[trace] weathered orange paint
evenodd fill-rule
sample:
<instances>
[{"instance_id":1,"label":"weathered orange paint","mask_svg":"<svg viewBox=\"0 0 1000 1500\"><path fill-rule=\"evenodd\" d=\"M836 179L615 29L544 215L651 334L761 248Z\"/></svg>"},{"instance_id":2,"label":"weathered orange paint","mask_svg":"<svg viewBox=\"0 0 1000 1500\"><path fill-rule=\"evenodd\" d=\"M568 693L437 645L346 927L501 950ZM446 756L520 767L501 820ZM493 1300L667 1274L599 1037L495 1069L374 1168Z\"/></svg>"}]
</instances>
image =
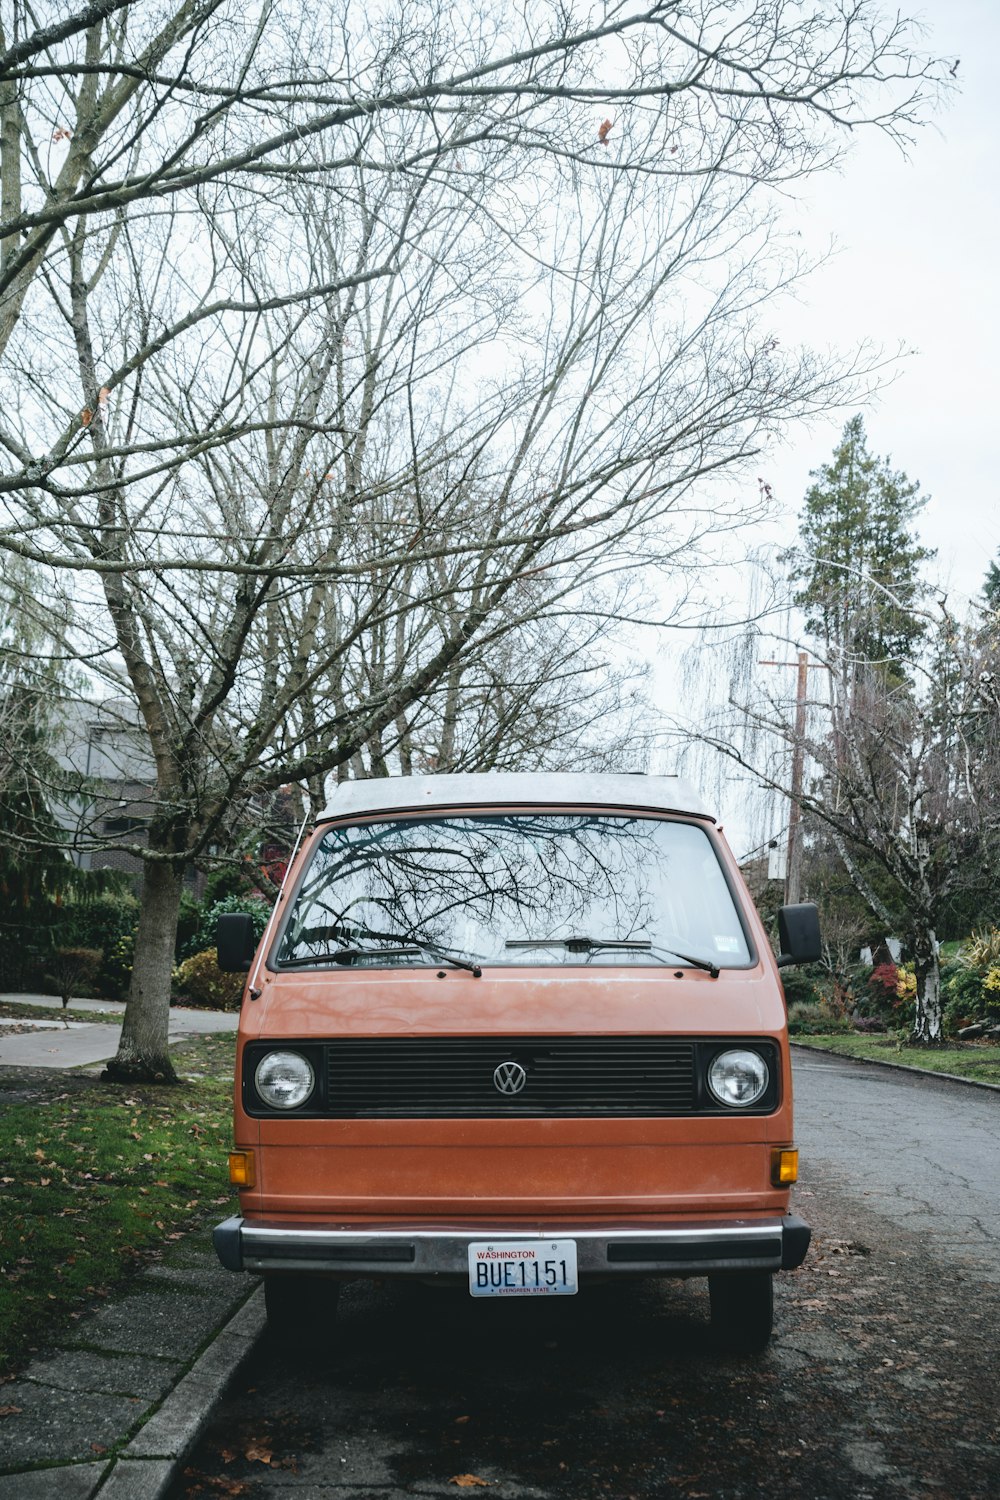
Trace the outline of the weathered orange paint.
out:
<instances>
[{"instance_id":1,"label":"weathered orange paint","mask_svg":"<svg viewBox=\"0 0 1000 1500\"><path fill-rule=\"evenodd\" d=\"M753 1219L787 1213L789 1192L770 1183L770 1148L793 1142L789 1055L783 990L767 938L721 831L698 820L715 844L759 958L754 967L711 975L691 968L581 965L484 968L481 979L456 969L272 971L260 960L270 943L270 929L251 972L261 998L243 1000L238 1042L237 1081L242 1077L242 1055L247 1042L341 1038L517 1035L750 1037L773 1040L780 1055L781 1090L777 1109L769 1115L634 1119L319 1120L248 1117L236 1082L235 1145L257 1151L257 1185L239 1193L245 1222L473 1226L478 1221L549 1228L586 1223L647 1224L684 1220ZM282 904L293 899L297 879L329 821L307 840L290 874ZM609 812L608 804L571 810ZM490 810L464 804L465 812Z\"/></svg>"}]
</instances>

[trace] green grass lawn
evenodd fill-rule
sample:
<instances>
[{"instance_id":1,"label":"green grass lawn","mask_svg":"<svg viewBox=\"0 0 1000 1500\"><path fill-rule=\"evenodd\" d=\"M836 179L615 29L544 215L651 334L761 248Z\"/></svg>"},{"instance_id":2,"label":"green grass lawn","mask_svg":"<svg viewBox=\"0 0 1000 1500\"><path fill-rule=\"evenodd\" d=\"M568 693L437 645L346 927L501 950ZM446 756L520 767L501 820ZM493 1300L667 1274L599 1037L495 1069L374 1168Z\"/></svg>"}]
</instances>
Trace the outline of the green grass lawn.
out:
<instances>
[{"instance_id":1,"label":"green grass lawn","mask_svg":"<svg viewBox=\"0 0 1000 1500\"><path fill-rule=\"evenodd\" d=\"M32 1074L19 1081L13 1069L5 1069L0 1096L0 1369L7 1369L140 1266L189 1233L222 1219L234 1200L228 1183L227 1156L231 1141L232 1074L236 1038L231 1034L191 1037L171 1050L183 1082L178 1086L120 1087L77 1074Z\"/></svg>"},{"instance_id":2,"label":"green grass lawn","mask_svg":"<svg viewBox=\"0 0 1000 1500\"><path fill-rule=\"evenodd\" d=\"M1000 1045L978 1042L948 1043L940 1047L918 1047L905 1044L892 1037L867 1036L847 1034L793 1036L793 1043L836 1053L840 1055L899 1063L933 1072L944 1073L1000 1085Z\"/></svg>"}]
</instances>

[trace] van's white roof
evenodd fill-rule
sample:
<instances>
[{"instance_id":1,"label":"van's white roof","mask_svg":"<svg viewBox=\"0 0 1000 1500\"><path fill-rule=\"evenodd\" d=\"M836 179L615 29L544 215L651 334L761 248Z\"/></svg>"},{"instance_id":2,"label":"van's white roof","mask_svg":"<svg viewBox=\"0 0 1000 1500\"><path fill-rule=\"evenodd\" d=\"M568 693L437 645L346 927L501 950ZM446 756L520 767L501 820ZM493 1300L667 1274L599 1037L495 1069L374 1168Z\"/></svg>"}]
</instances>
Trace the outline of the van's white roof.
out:
<instances>
[{"instance_id":1,"label":"van's white roof","mask_svg":"<svg viewBox=\"0 0 1000 1500\"><path fill-rule=\"evenodd\" d=\"M715 821L691 784L679 776L612 773L510 773L490 772L478 774L450 774L405 776L341 781L320 817L320 821L370 813L461 807L580 805L592 805L676 812Z\"/></svg>"}]
</instances>

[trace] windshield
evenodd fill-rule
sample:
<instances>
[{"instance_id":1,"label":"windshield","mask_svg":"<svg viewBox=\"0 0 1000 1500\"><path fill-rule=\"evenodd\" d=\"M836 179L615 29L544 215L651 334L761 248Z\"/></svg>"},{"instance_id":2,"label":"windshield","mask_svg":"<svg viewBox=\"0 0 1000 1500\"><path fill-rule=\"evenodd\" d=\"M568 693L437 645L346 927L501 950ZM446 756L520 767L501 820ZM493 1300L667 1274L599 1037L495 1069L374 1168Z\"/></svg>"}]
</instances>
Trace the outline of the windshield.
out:
<instances>
[{"instance_id":1,"label":"windshield","mask_svg":"<svg viewBox=\"0 0 1000 1500\"><path fill-rule=\"evenodd\" d=\"M722 968L743 966L752 961L737 909L710 839L699 825L637 815L513 813L404 819L331 827L316 849L292 907L277 953L278 964L398 967L461 960L487 965L684 965L685 961Z\"/></svg>"}]
</instances>

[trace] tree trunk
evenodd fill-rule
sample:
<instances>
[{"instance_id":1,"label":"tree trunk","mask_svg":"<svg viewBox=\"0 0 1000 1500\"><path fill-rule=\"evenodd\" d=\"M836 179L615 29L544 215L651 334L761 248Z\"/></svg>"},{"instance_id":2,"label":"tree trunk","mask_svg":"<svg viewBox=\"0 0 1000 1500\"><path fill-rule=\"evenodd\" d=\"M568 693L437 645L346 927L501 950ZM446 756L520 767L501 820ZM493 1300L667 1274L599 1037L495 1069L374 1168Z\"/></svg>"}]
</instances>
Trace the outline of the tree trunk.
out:
<instances>
[{"instance_id":1,"label":"tree trunk","mask_svg":"<svg viewBox=\"0 0 1000 1500\"><path fill-rule=\"evenodd\" d=\"M916 931L913 936L914 963L917 985L912 1040L924 1044L941 1042L942 1034L942 1014L940 965L938 947L933 929L927 924Z\"/></svg>"},{"instance_id":2,"label":"tree trunk","mask_svg":"<svg viewBox=\"0 0 1000 1500\"><path fill-rule=\"evenodd\" d=\"M168 1042L170 992L182 883L182 871L167 863L151 862L146 866L135 949L135 958L118 1052L102 1076L116 1082L177 1082L169 1057Z\"/></svg>"}]
</instances>

